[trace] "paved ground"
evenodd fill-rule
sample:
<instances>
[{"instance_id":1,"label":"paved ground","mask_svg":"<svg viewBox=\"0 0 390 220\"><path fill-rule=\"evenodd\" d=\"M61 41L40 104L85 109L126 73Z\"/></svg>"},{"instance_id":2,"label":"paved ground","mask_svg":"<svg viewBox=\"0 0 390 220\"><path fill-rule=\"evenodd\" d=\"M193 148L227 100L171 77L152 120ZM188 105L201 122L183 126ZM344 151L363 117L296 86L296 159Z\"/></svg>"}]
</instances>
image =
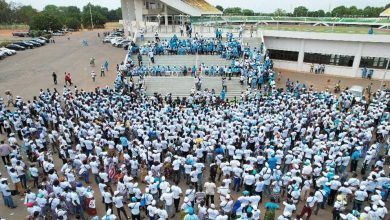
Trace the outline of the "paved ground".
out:
<instances>
[{"instance_id":1,"label":"paved ground","mask_svg":"<svg viewBox=\"0 0 390 220\"><path fill-rule=\"evenodd\" d=\"M96 32L83 32L81 33L74 33L70 35L70 41L65 37L55 37L56 43L33 49L19 52L15 55L0 61L0 95L4 96L4 91L9 90L13 92L14 96L19 95L23 97L31 99L38 92L40 88L54 88L61 89L64 85L64 72L71 72L73 83L79 87L90 90L98 86L112 86L116 75L115 68L116 64L121 62L124 58L125 51L123 49L115 48L107 44L103 45ZM107 59L109 63L109 72L105 78L97 77L96 83L93 83L90 74L93 69L96 73L100 72L100 67ZM57 73L58 79L58 86L54 85L51 75L53 71ZM92 56L96 58L96 68L90 67L89 60ZM81 41L86 38L89 42L89 46L85 47L81 46Z\"/></svg>"},{"instance_id":2,"label":"paved ground","mask_svg":"<svg viewBox=\"0 0 390 220\"><path fill-rule=\"evenodd\" d=\"M20 52L16 55L0 61L0 96L4 97L4 91L11 90L16 95L29 99L38 94L40 88L54 88L61 89L64 85L63 73L66 71L72 73L74 83L80 88L87 90L92 90L97 86L112 86L116 74L114 70L116 64L122 61L125 53L122 49L118 49L107 44L103 45L95 32L83 32L70 34L70 41L65 37L56 37L56 44L50 44L44 47L34 49ZM331 88L338 80L342 80L342 86L352 85L355 84L366 85L371 82L367 80L344 78L338 78L325 75L319 75L288 72L282 70L280 85L284 85L285 80L288 78L301 81L313 86L318 89ZM15 195L14 200L18 206L18 209L11 210L0 204L0 217L7 219L23 219L26 215L26 208L23 204L23 198ZM93 83L89 73L93 70L98 71L98 67L92 68L89 64L89 58L94 56L99 67L106 60L110 62L110 70L106 77L102 78L98 77L95 83ZM104 211L97 185L93 183L91 186L94 187L96 198L99 217L103 215ZM330 219L331 213L329 209L325 211L321 210L318 216L314 216L310 219ZM59 83L55 86L52 81L51 74L54 70L57 74ZM81 40L86 39L90 42L88 47L81 47ZM0 172L7 176L4 166L0 165ZM62 164L56 159L56 167L59 168ZM379 81L373 81L376 89L380 83ZM238 77L232 79L238 83ZM301 211L301 205L297 209Z\"/></svg>"}]
</instances>

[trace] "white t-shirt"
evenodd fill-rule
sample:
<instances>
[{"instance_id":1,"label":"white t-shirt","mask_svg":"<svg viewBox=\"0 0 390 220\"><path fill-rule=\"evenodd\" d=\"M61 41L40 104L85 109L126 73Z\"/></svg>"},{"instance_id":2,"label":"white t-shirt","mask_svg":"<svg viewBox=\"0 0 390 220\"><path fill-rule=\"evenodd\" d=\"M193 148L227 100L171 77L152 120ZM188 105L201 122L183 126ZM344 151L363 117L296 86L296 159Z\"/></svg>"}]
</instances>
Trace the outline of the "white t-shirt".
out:
<instances>
[{"instance_id":1,"label":"white t-shirt","mask_svg":"<svg viewBox=\"0 0 390 220\"><path fill-rule=\"evenodd\" d=\"M131 212L133 215L137 215L140 214L140 203L138 202L133 202L129 204L128 207L130 208Z\"/></svg>"}]
</instances>

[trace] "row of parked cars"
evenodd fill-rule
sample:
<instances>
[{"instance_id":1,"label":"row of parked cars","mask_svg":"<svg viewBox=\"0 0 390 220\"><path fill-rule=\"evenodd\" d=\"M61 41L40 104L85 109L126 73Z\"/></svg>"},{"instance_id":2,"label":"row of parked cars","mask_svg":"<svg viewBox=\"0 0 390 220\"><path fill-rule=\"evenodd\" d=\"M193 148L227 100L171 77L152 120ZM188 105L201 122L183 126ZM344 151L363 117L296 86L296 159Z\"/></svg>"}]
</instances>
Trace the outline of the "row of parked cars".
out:
<instances>
[{"instance_id":1,"label":"row of parked cars","mask_svg":"<svg viewBox=\"0 0 390 220\"><path fill-rule=\"evenodd\" d=\"M123 38L123 35L119 32L113 32L108 35L103 39L103 43L111 43L114 47L123 48L126 50L127 50L132 41L127 39Z\"/></svg>"},{"instance_id":2,"label":"row of parked cars","mask_svg":"<svg viewBox=\"0 0 390 220\"><path fill-rule=\"evenodd\" d=\"M39 37L30 40L22 41L15 42L6 46L2 48L0 48L0 59L2 59L8 56L10 56L16 54L16 51L20 51L28 49L32 49L34 48L43 46L49 43L49 39L48 39L44 37Z\"/></svg>"}]
</instances>

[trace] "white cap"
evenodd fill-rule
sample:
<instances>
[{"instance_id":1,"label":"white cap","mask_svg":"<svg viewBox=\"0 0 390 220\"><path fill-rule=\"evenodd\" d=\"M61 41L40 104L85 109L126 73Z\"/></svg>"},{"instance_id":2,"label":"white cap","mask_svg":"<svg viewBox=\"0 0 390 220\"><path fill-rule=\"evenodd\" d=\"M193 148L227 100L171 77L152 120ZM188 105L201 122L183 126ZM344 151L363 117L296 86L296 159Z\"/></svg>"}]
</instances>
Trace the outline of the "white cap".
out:
<instances>
[{"instance_id":1,"label":"white cap","mask_svg":"<svg viewBox=\"0 0 390 220\"><path fill-rule=\"evenodd\" d=\"M118 195L119 193L119 191L115 191L114 194L114 195Z\"/></svg>"},{"instance_id":2,"label":"white cap","mask_svg":"<svg viewBox=\"0 0 390 220\"><path fill-rule=\"evenodd\" d=\"M212 204L209 206L214 209L216 207L214 206L216 205Z\"/></svg>"}]
</instances>

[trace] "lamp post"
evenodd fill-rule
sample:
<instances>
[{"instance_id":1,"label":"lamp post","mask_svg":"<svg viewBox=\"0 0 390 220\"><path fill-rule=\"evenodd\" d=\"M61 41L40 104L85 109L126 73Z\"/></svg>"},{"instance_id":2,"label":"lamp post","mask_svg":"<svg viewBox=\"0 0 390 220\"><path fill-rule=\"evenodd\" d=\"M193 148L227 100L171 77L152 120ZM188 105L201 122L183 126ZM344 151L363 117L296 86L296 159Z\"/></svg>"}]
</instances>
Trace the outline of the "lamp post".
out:
<instances>
[{"instance_id":1,"label":"lamp post","mask_svg":"<svg viewBox=\"0 0 390 220\"><path fill-rule=\"evenodd\" d=\"M93 20L91 9L91 4L89 1L89 9L90 15L91 25L92 31L94 29Z\"/></svg>"}]
</instances>

